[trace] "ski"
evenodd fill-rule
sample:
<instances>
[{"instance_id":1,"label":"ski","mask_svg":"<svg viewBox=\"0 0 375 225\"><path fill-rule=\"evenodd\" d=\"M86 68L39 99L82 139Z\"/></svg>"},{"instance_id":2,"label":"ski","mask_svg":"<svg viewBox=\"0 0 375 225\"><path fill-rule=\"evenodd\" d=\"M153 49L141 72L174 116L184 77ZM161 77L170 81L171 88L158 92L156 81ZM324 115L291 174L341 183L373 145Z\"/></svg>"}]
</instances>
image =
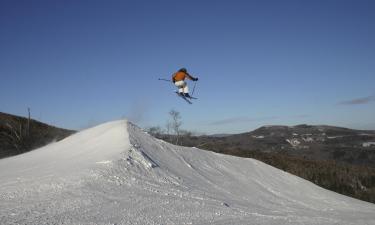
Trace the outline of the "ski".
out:
<instances>
[{"instance_id":1,"label":"ski","mask_svg":"<svg viewBox=\"0 0 375 225\"><path fill-rule=\"evenodd\" d=\"M188 99L190 99L197 100L198 98L190 96L191 97L181 96L176 90L175 93L182 97L184 97Z\"/></svg>"},{"instance_id":2,"label":"ski","mask_svg":"<svg viewBox=\"0 0 375 225\"><path fill-rule=\"evenodd\" d=\"M177 95L178 96L185 100L188 104L192 104L192 102L186 97L182 95L177 92L175 92Z\"/></svg>"}]
</instances>

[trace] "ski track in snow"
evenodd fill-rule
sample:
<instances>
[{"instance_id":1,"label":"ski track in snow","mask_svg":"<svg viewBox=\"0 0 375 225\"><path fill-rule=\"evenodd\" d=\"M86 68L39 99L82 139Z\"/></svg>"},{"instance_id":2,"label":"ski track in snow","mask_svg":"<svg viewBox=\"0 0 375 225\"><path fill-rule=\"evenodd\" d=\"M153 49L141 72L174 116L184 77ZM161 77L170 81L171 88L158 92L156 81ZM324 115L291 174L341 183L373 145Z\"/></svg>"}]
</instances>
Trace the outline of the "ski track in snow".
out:
<instances>
[{"instance_id":1,"label":"ski track in snow","mask_svg":"<svg viewBox=\"0 0 375 225\"><path fill-rule=\"evenodd\" d=\"M268 224L306 224L375 225L375 205L337 194L319 187L307 181L267 165L259 161L224 155L192 148L175 146L150 136L132 124L125 121L116 121L103 124L76 134L61 141L22 155L0 160L0 224L158 224L162 225L177 224Z\"/></svg>"}]
</instances>

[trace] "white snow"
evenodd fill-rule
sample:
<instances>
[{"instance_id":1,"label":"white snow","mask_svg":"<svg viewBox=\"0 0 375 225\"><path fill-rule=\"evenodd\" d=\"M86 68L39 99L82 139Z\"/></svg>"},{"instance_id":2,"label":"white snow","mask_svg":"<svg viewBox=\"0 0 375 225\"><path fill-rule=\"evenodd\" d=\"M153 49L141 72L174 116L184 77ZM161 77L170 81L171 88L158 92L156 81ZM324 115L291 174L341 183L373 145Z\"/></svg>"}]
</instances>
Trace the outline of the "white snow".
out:
<instances>
[{"instance_id":1,"label":"white snow","mask_svg":"<svg viewBox=\"0 0 375 225\"><path fill-rule=\"evenodd\" d=\"M375 146L375 142L365 142L363 143L362 144L363 147L368 147Z\"/></svg>"},{"instance_id":2,"label":"white snow","mask_svg":"<svg viewBox=\"0 0 375 225\"><path fill-rule=\"evenodd\" d=\"M78 133L61 141L25 154L0 160L0 224L161 224L268 224L330 224L375 225L375 205L347 197L321 188L307 181L252 159L239 158L191 148L175 146L152 137L126 121L114 121Z\"/></svg>"},{"instance_id":3,"label":"white snow","mask_svg":"<svg viewBox=\"0 0 375 225\"><path fill-rule=\"evenodd\" d=\"M298 139L294 138L290 139L286 139L286 140L292 147L296 147L300 145L301 143Z\"/></svg>"},{"instance_id":4,"label":"white snow","mask_svg":"<svg viewBox=\"0 0 375 225\"><path fill-rule=\"evenodd\" d=\"M327 136L328 139L334 139L346 137L343 135L339 135L341 136Z\"/></svg>"},{"instance_id":5,"label":"white snow","mask_svg":"<svg viewBox=\"0 0 375 225\"><path fill-rule=\"evenodd\" d=\"M311 137L305 137L307 138L303 137L303 139L302 137L303 141L308 142L314 142L314 139Z\"/></svg>"},{"instance_id":6,"label":"white snow","mask_svg":"<svg viewBox=\"0 0 375 225\"><path fill-rule=\"evenodd\" d=\"M259 139L263 139L265 137L262 135L258 136L254 135L251 136L254 138Z\"/></svg>"}]
</instances>

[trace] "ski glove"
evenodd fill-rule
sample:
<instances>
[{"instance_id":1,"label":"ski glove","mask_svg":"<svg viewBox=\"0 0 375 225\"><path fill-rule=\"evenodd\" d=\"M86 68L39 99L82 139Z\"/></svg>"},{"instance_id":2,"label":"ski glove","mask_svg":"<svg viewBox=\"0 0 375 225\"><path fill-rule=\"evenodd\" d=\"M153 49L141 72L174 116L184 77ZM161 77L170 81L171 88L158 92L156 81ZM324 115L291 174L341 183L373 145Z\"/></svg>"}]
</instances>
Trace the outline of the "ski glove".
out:
<instances>
[{"instance_id":1,"label":"ski glove","mask_svg":"<svg viewBox=\"0 0 375 225\"><path fill-rule=\"evenodd\" d=\"M198 78L193 78L193 81L198 81Z\"/></svg>"}]
</instances>

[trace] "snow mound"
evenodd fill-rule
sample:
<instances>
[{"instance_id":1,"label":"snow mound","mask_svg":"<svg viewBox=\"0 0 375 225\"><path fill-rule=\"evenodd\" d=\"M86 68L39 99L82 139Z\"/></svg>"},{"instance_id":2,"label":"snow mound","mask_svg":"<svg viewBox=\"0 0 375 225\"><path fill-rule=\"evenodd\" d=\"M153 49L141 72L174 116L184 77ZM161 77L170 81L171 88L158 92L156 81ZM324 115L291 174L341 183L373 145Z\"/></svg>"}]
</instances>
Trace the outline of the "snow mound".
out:
<instances>
[{"instance_id":1,"label":"snow mound","mask_svg":"<svg viewBox=\"0 0 375 225\"><path fill-rule=\"evenodd\" d=\"M116 121L103 124L76 134L61 141L22 155L0 160L0 224L354 224L375 224L375 205L343 196L321 188L307 181L252 159L247 159L223 155L194 148L175 146L150 136L134 125L125 121Z\"/></svg>"}]
</instances>

